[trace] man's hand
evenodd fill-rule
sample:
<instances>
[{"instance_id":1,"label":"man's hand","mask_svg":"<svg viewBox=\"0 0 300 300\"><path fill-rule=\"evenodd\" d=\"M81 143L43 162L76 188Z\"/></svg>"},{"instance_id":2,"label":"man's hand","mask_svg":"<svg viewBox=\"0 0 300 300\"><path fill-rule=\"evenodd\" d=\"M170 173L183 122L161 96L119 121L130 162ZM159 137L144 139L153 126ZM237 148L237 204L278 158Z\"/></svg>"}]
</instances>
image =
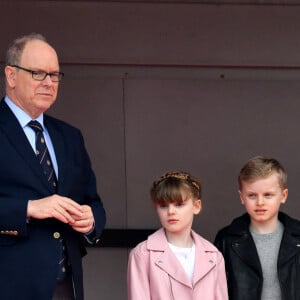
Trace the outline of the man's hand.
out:
<instances>
[{"instance_id":1,"label":"man's hand","mask_svg":"<svg viewBox=\"0 0 300 300\"><path fill-rule=\"evenodd\" d=\"M74 230L79 232L82 233L86 233L91 232L94 226L94 217L90 206L86 205L82 205L81 207L82 213L81 217L75 216L74 214L73 218L75 219L75 223L70 224Z\"/></svg>"},{"instance_id":2,"label":"man's hand","mask_svg":"<svg viewBox=\"0 0 300 300\"><path fill-rule=\"evenodd\" d=\"M69 198L60 196L55 194L51 196L36 200L29 201L27 211L27 217L30 217L38 219L54 218L64 223L69 223L71 226L76 223L76 220L81 220L86 214L83 207L71 199Z\"/></svg>"}]
</instances>

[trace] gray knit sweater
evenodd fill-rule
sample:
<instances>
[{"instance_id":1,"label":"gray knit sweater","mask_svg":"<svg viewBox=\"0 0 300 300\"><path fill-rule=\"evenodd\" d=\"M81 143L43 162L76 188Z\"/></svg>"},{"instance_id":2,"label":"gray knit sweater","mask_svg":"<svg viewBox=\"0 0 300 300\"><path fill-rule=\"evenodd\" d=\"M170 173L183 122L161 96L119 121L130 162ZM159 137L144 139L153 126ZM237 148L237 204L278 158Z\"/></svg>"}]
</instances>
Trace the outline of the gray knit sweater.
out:
<instances>
[{"instance_id":1,"label":"gray knit sweater","mask_svg":"<svg viewBox=\"0 0 300 300\"><path fill-rule=\"evenodd\" d=\"M279 249L284 229L283 223L279 223L277 227L274 232L266 234L259 234L253 231L250 226L250 231L255 243L260 261L262 269L263 275L263 284L262 295L261 300L281 300L281 294L279 282L277 274L277 261Z\"/></svg>"}]
</instances>

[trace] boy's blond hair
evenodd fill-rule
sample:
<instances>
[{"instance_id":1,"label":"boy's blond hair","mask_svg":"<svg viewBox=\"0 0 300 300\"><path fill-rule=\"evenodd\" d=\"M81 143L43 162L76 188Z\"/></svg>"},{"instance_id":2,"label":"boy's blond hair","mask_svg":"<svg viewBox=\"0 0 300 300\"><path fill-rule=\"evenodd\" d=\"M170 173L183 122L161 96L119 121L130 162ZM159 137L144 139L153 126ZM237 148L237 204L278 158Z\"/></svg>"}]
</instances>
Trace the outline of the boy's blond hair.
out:
<instances>
[{"instance_id":1,"label":"boy's blond hair","mask_svg":"<svg viewBox=\"0 0 300 300\"><path fill-rule=\"evenodd\" d=\"M284 189L286 188L287 180L287 173L282 165L276 159L270 158L266 158L262 156L256 156L248 161L243 167L240 172L238 179L239 184L239 188L241 191L243 182L250 182L260 178L265 178L275 173L279 174L278 175L278 181L281 188Z\"/></svg>"}]
</instances>

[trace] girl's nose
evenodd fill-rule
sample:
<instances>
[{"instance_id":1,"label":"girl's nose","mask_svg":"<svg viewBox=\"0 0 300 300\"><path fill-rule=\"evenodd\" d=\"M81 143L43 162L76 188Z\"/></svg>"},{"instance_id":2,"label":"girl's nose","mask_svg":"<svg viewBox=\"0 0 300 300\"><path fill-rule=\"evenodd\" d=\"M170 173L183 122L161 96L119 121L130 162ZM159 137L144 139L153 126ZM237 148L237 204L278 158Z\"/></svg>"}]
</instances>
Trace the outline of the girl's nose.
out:
<instances>
[{"instance_id":1,"label":"girl's nose","mask_svg":"<svg viewBox=\"0 0 300 300\"><path fill-rule=\"evenodd\" d=\"M169 204L168 209L168 213L169 215L174 213L175 212L175 208L173 204Z\"/></svg>"}]
</instances>

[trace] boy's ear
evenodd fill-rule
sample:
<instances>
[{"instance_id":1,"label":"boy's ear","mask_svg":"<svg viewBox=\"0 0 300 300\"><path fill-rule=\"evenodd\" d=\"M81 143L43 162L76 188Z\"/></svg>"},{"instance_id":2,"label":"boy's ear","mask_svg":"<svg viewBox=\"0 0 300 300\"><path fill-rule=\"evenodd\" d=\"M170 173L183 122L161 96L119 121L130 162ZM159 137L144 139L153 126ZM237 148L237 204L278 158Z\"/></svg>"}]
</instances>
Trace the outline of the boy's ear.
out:
<instances>
[{"instance_id":1,"label":"boy's ear","mask_svg":"<svg viewBox=\"0 0 300 300\"><path fill-rule=\"evenodd\" d=\"M244 205L244 201L242 197L242 193L239 189L238 191L240 199L242 205Z\"/></svg>"},{"instance_id":2,"label":"boy's ear","mask_svg":"<svg viewBox=\"0 0 300 300\"><path fill-rule=\"evenodd\" d=\"M281 203L285 203L288 195L288 189L284 189L282 192L282 198Z\"/></svg>"}]
</instances>

